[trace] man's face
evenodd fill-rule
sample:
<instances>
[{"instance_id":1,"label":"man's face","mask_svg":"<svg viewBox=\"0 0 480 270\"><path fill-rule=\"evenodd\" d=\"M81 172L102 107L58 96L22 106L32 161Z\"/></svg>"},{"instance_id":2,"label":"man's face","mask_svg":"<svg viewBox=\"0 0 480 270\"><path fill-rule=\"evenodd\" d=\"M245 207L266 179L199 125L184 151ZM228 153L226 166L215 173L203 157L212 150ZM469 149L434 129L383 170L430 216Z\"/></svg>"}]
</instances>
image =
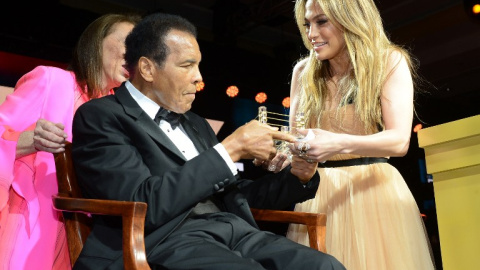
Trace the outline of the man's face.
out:
<instances>
[{"instance_id":1,"label":"man's face","mask_svg":"<svg viewBox=\"0 0 480 270\"><path fill-rule=\"evenodd\" d=\"M153 75L152 90L150 98L162 107L177 113L184 113L191 109L192 104L195 98L196 90L196 84L203 80L199 70L199 64L201 60L201 55L198 44L195 37L189 33L177 30L171 30L165 38L165 42L168 47L169 52L162 67L155 66Z\"/></svg>"}]
</instances>

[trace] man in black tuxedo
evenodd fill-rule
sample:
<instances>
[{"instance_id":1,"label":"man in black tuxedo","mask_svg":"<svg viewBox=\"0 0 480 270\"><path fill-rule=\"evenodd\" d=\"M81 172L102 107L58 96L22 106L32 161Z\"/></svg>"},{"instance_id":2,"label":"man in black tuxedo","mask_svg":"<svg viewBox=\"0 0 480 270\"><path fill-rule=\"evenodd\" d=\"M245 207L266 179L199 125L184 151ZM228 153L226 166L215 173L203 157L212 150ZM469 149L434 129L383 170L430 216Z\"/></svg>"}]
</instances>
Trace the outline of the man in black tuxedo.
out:
<instances>
[{"instance_id":1,"label":"man in black tuxedo","mask_svg":"<svg viewBox=\"0 0 480 270\"><path fill-rule=\"evenodd\" d=\"M250 212L249 207L276 209L282 209L315 196L319 181L316 164L310 164L296 157L290 166L276 174L269 174L255 181L238 178L234 162L244 158L269 159L275 154L273 139L293 141L293 137L254 120L242 126L220 143L206 120L189 111L196 94L196 84L202 80L199 70L201 55L196 39L196 28L182 17L164 14L152 14L138 24L126 40L126 59L131 78L118 89L114 95L90 101L79 108L74 119L73 159L84 197L147 202L148 208L145 223L145 237L147 260L153 269L218 269L224 270L247 269L345 269L335 258L293 242L281 236L259 230ZM109 217L95 217L92 231L74 269L123 269L121 230L121 220Z\"/></svg>"}]
</instances>

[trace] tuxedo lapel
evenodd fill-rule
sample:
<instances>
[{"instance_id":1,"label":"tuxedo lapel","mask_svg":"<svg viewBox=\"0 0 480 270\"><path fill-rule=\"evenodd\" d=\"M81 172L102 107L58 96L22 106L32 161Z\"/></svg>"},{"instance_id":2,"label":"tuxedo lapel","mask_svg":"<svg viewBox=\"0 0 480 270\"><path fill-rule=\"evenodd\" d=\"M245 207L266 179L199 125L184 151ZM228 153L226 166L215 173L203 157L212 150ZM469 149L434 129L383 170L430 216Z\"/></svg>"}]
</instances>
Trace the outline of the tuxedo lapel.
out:
<instances>
[{"instance_id":1,"label":"tuxedo lapel","mask_svg":"<svg viewBox=\"0 0 480 270\"><path fill-rule=\"evenodd\" d=\"M137 120L137 124L158 143L164 146L169 150L181 158L186 161L184 156L168 137L150 117L144 112Z\"/></svg>"},{"instance_id":2,"label":"tuxedo lapel","mask_svg":"<svg viewBox=\"0 0 480 270\"><path fill-rule=\"evenodd\" d=\"M201 135L199 133L198 129L195 124L191 121L189 119L187 115L185 115L181 117L183 118L181 122L184 129L188 136L192 141L194 145L197 149L199 153L205 151L208 147L205 141Z\"/></svg>"},{"instance_id":3,"label":"tuxedo lapel","mask_svg":"<svg viewBox=\"0 0 480 270\"><path fill-rule=\"evenodd\" d=\"M153 120L149 117L132 97L124 85L124 84L116 90L115 95L120 103L124 108L126 114L133 118L136 122L153 140L162 145L170 151L182 159L186 160L184 156L172 142L164 133Z\"/></svg>"}]
</instances>

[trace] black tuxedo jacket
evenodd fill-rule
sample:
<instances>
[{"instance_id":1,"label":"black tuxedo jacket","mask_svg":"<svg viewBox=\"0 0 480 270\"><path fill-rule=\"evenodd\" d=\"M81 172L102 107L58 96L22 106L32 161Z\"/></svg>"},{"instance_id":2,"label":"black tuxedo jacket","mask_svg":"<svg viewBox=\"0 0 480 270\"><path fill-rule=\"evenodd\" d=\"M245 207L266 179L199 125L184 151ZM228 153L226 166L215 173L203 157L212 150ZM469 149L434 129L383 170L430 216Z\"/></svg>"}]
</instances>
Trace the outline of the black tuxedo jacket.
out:
<instances>
[{"instance_id":1,"label":"black tuxedo jacket","mask_svg":"<svg viewBox=\"0 0 480 270\"><path fill-rule=\"evenodd\" d=\"M73 125L73 161L83 195L88 198L93 198L147 202L148 208L145 223L145 240L147 256L155 252L155 246L171 233L186 217L198 202L212 195L216 196L220 203L221 210L235 214L245 220L253 226L257 226L248 208L284 209L294 204L314 197L319 184L319 177L317 173L305 188L289 171L289 167L277 174L268 174L261 179L254 180L238 179L233 175L225 162L213 147L218 141L212 129L206 120L191 112L184 113L181 124L201 154L187 162L175 146L152 119L145 113L122 85L114 95L92 100L81 106L75 114ZM79 258L77 269L88 268L103 269L113 262L120 264L122 260L121 219L103 216L94 218L94 227Z\"/></svg>"}]
</instances>

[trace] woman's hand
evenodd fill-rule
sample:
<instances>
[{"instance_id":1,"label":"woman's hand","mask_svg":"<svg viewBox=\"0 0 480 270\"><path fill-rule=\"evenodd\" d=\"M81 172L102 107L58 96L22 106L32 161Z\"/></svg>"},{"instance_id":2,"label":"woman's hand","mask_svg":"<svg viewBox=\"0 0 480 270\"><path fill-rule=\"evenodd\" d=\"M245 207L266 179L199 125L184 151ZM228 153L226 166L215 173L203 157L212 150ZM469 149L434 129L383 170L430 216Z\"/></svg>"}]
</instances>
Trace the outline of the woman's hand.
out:
<instances>
[{"instance_id":1,"label":"woman's hand","mask_svg":"<svg viewBox=\"0 0 480 270\"><path fill-rule=\"evenodd\" d=\"M18 139L17 147L16 152L16 158L18 158L34 153L38 151L43 151L53 153L58 153L64 151L65 142L67 135L64 131L64 126L60 123L54 123L43 119L39 119L36 123L35 129L32 131L26 131L21 133Z\"/></svg>"},{"instance_id":2,"label":"woman's hand","mask_svg":"<svg viewBox=\"0 0 480 270\"><path fill-rule=\"evenodd\" d=\"M342 146L340 144L339 135L331 132L320 129L306 129L297 131L302 135L306 136L304 140L300 140L296 142L291 146L291 150L294 155L299 157L311 163L320 162L324 162L334 155L338 154L342 150ZM313 134L308 135L309 131ZM312 137L309 139L310 135Z\"/></svg>"},{"instance_id":3,"label":"woman's hand","mask_svg":"<svg viewBox=\"0 0 480 270\"><path fill-rule=\"evenodd\" d=\"M39 119L34 130L33 141L34 148L38 151L43 151L53 153L58 153L64 151L65 142L67 135L64 131L64 125L61 123L54 123L43 119Z\"/></svg>"}]
</instances>

